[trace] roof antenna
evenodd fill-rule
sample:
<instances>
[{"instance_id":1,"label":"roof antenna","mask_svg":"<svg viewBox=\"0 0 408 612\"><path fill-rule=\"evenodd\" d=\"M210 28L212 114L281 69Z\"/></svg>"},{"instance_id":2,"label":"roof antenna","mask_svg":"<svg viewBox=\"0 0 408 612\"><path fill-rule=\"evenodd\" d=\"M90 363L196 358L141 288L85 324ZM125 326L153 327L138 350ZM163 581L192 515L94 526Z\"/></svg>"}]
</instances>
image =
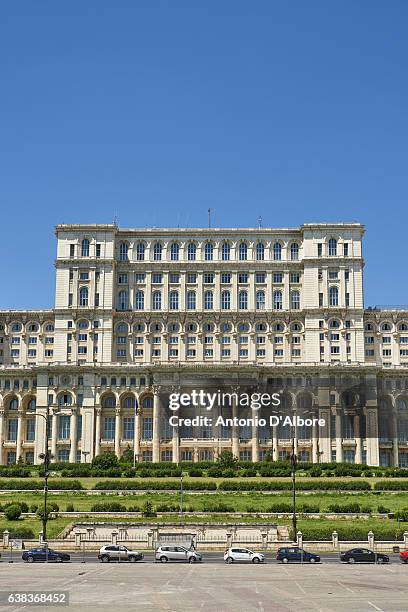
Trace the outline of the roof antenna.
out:
<instances>
[{"instance_id":1,"label":"roof antenna","mask_svg":"<svg viewBox=\"0 0 408 612\"><path fill-rule=\"evenodd\" d=\"M211 228L211 208L208 208L208 227Z\"/></svg>"},{"instance_id":2,"label":"roof antenna","mask_svg":"<svg viewBox=\"0 0 408 612\"><path fill-rule=\"evenodd\" d=\"M113 222L114 226L117 227L118 227L119 221L117 213L117 211L115 211Z\"/></svg>"},{"instance_id":3,"label":"roof antenna","mask_svg":"<svg viewBox=\"0 0 408 612\"><path fill-rule=\"evenodd\" d=\"M258 219L258 228L262 228L262 223L263 221L262 216L259 216Z\"/></svg>"}]
</instances>

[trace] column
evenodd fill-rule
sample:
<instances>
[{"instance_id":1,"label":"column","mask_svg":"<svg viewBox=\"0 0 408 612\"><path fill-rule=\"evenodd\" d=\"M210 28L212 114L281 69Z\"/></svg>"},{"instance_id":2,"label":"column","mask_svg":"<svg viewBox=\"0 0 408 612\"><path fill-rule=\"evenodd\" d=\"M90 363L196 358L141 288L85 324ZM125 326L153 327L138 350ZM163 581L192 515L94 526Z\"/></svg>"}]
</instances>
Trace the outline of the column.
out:
<instances>
[{"instance_id":1,"label":"column","mask_svg":"<svg viewBox=\"0 0 408 612\"><path fill-rule=\"evenodd\" d=\"M179 463L179 427L178 425L174 425L172 429L172 462L175 463Z\"/></svg>"},{"instance_id":2,"label":"column","mask_svg":"<svg viewBox=\"0 0 408 612\"><path fill-rule=\"evenodd\" d=\"M115 453L118 458L120 457L120 449L121 427L121 412L120 408L117 408L115 412L115 434L114 449Z\"/></svg>"},{"instance_id":3,"label":"column","mask_svg":"<svg viewBox=\"0 0 408 612\"><path fill-rule=\"evenodd\" d=\"M233 424L232 429L232 452L235 457L239 459L239 428L237 424ZM232 416L233 420L238 419L238 408L236 399L232 396ZM232 387L232 393L238 393L238 387Z\"/></svg>"},{"instance_id":4,"label":"column","mask_svg":"<svg viewBox=\"0 0 408 612\"><path fill-rule=\"evenodd\" d=\"M16 461L17 463L22 456L22 449L23 435L22 431L23 421L23 413L22 411L18 411L18 416L17 435L16 456Z\"/></svg>"},{"instance_id":5,"label":"column","mask_svg":"<svg viewBox=\"0 0 408 612\"><path fill-rule=\"evenodd\" d=\"M134 438L134 451L135 461L140 461L140 419L141 419L139 411L140 410L140 406L139 404L139 408L135 414Z\"/></svg>"},{"instance_id":6,"label":"column","mask_svg":"<svg viewBox=\"0 0 408 612\"><path fill-rule=\"evenodd\" d=\"M367 465L379 466L379 452L378 429L378 413L377 408L367 406L366 413L366 433L367 455Z\"/></svg>"},{"instance_id":7,"label":"column","mask_svg":"<svg viewBox=\"0 0 408 612\"><path fill-rule=\"evenodd\" d=\"M318 428L316 423L314 423L312 429L312 462L315 463L319 463L320 459L318 452L318 447L319 443L318 438ZM315 418L314 414L312 418Z\"/></svg>"},{"instance_id":8,"label":"column","mask_svg":"<svg viewBox=\"0 0 408 612\"><path fill-rule=\"evenodd\" d=\"M397 415L395 411L395 407L393 407L392 418L392 424L393 446L393 465L394 467L398 467L399 463L399 457L398 438L398 434Z\"/></svg>"},{"instance_id":9,"label":"column","mask_svg":"<svg viewBox=\"0 0 408 612\"><path fill-rule=\"evenodd\" d=\"M335 418L336 428L336 462L340 464L343 460L342 436L342 416L339 407L336 412Z\"/></svg>"},{"instance_id":10,"label":"column","mask_svg":"<svg viewBox=\"0 0 408 612\"><path fill-rule=\"evenodd\" d=\"M95 456L96 456L100 455L101 451L101 408L97 408L96 411L96 417L95 438Z\"/></svg>"},{"instance_id":11,"label":"column","mask_svg":"<svg viewBox=\"0 0 408 612\"><path fill-rule=\"evenodd\" d=\"M76 463L77 445L77 411L75 407L72 410L70 422L70 434L71 442L69 460L70 463Z\"/></svg>"},{"instance_id":12,"label":"column","mask_svg":"<svg viewBox=\"0 0 408 612\"><path fill-rule=\"evenodd\" d=\"M273 425L273 440L272 457L273 461L277 461L279 456L278 441L278 427L277 425Z\"/></svg>"},{"instance_id":13,"label":"column","mask_svg":"<svg viewBox=\"0 0 408 612\"><path fill-rule=\"evenodd\" d=\"M360 434L360 416L359 414L354 416L354 436L356 441L355 458L355 463L361 464L362 462L362 442Z\"/></svg>"},{"instance_id":14,"label":"column","mask_svg":"<svg viewBox=\"0 0 408 612\"><path fill-rule=\"evenodd\" d=\"M252 462L258 462L259 460L259 439L258 426L259 425L255 424L252 427ZM253 409L252 413L252 417L255 419L258 413L258 411Z\"/></svg>"},{"instance_id":15,"label":"column","mask_svg":"<svg viewBox=\"0 0 408 612\"><path fill-rule=\"evenodd\" d=\"M324 425L319 428L318 450L320 451L321 455L319 455L319 461L326 462L331 462L331 441L330 428L331 412L329 408L320 408L319 411L319 419L322 419L324 421Z\"/></svg>"},{"instance_id":16,"label":"column","mask_svg":"<svg viewBox=\"0 0 408 612\"><path fill-rule=\"evenodd\" d=\"M4 431L4 410L0 408L0 465L3 465L3 451Z\"/></svg>"},{"instance_id":17,"label":"column","mask_svg":"<svg viewBox=\"0 0 408 612\"><path fill-rule=\"evenodd\" d=\"M160 393L160 386L154 386L153 391L154 391L153 412L153 437L152 441L153 445L153 462L160 462L160 398L159 391Z\"/></svg>"},{"instance_id":18,"label":"column","mask_svg":"<svg viewBox=\"0 0 408 612\"><path fill-rule=\"evenodd\" d=\"M52 427L51 446L51 450L52 460L57 461L57 441L58 415L54 412L53 411L52 418Z\"/></svg>"}]
</instances>

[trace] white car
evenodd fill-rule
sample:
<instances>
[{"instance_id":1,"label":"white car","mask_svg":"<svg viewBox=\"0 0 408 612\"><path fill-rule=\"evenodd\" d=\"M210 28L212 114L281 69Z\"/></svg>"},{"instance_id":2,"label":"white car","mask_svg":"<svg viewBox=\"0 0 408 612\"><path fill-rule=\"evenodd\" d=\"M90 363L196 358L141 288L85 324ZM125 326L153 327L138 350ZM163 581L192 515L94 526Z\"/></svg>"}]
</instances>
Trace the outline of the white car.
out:
<instances>
[{"instance_id":1,"label":"white car","mask_svg":"<svg viewBox=\"0 0 408 612\"><path fill-rule=\"evenodd\" d=\"M246 548L237 548L229 548L224 554L224 559L225 563L244 562L257 564L260 563L264 563L265 557L262 553L254 552Z\"/></svg>"}]
</instances>

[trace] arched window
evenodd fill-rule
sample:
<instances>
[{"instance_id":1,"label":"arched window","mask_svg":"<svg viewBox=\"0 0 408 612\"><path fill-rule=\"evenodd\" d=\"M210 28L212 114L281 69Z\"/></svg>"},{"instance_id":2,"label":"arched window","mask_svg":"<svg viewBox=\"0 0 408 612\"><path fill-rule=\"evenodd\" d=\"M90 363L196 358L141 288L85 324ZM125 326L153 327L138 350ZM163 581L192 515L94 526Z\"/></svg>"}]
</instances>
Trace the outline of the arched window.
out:
<instances>
[{"instance_id":1,"label":"arched window","mask_svg":"<svg viewBox=\"0 0 408 612\"><path fill-rule=\"evenodd\" d=\"M337 243L336 239L332 238L329 240L328 247L328 252L329 256L336 256L337 254Z\"/></svg>"},{"instance_id":2,"label":"arched window","mask_svg":"<svg viewBox=\"0 0 408 612\"><path fill-rule=\"evenodd\" d=\"M381 330L384 331L391 331L391 325L388 323L383 323L381 326Z\"/></svg>"},{"instance_id":3,"label":"arched window","mask_svg":"<svg viewBox=\"0 0 408 612\"><path fill-rule=\"evenodd\" d=\"M143 310L144 308L144 295L143 291L137 291L135 294L135 309L138 310Z\"/></svg>"},{"instance_id":4,"label":"arched window","mask_svg":"<svg viewBox=\"0 0 408 612\"><path fill-rule=\"evenodd\" d=\"M231 306L231 300L230 291L224 290L221 294L221 309L224 310L229 310Z\"/></svg>"},{"instance_id":5,"label":"arched window","mask_svg":"<svg viewBox=\"0 0 408 612\"><path fill-rule=\"evenodd\" d=\"M122 403L123 408L129 408L134 409L136 405L136 402L134 397L132 396L126 396L123 401L123 405Z\"/></svg>"},{"instance_id":6,"label":"arched window","mask_svg":"<svg viewBox=\"0 0 408 612\"><path fill-rule=\"evenodd\" d=\"M230 260L230 245L228 242L224 242L222 243L221 254L221 258L223 261L227 261Z\"/></svg>"},{"instance_id":7,"label":"arched window","mask_svg":"<svg viewBox=\"0 0 408 612\"><path fill-rule=\"evenodd\" d=\"M139 261L143 261L145 258L145 245L142 243L137 243L136 248L136 260Z\"/></svg>"},{"instance_id":8,"label":"arched window","mask_svg":"<svg viewBox=\"0 0 408 612\"><path fill-rule=\"evenodd\" d=\"M240 323L238 326L238 330L241 332L249 332L250 327L248 323Z\"/></svg>"},{"instance_id":9,"label":"arched window","mask_svg":"<svg viewBox=\"0 0 408 612\"><path fill-rule=\"evenodd\" d=\"M129 309L128 292L125 290L123 290L119 292L118 299L118 309L122 311L127 310Z\"/></svg>"},{"instance_id":10,"label":"arched window","mask_svg":"<svg viewBox=\"0 0 408 612\"><path fill-rule=\"evenodd\" d=\"M256 309L259 310L265 310L265 293L263 290L259 290L256 294Z\"/></svg>"},{"instance_id":11,"label":"arched window","mask_svg":"<svg viewBox=\"0 0 408 612\"><path fill-rule=\"evenodd\" d=\"M338 320L334 319L331 319L329 323L329 328L332 329L339 329L340 327L340 322Z\"/></svg>"},{"instance_id":12,"label":"arched window","mask_svg":"<svg viewBox=\"0 0 408 612\"><path fill-rule=\"evenodd\" d=\"M161 292L159 291L154 291L152 297L152 309L155 310L161 310Z\"/></svg>"},{"instance_id":13,"label":"arched window","mask_svg":"<svg viewBox=\"0 0 408 612\"><path fill-rule=\"evenodd\" d=\"M256 246L256 260L264 260L265 250L264 244L262 242L258 242Z\"/></svg>"},{"instance_id":14,"label":"arched window","mask_svg":"<svg viewBox=\"0 0 408 612\"><path fill-rule=\"evenodd\" d=\"M35 411L36 409L36 400L37 399L33 398L28 402L27 406L27 410L30 411Z\"/></svg>"},{"instance_id":15,"label":"arched window","mask_svg":"<svg viewBox=\"0 0 408 612\"><path fill-rule=\"evenodd\" d=\"M293 243L292 242L290 251L291 255L291 260L294 261L298 261L299 257L299 246L297 243Z\"/></svg>"},{"instance_id":16,"label":"arched window","mask_svg":"<svg viewBox=\"0 0 408 612\"><path fill-rule=\"evenodd\" d=\"M102 406L105 408L115 408L116 406L116 399L114 395L109 395L104 398L103 397Z\"/></svg>"},{"instance_id":17,"label":"arched window","mask_svg":"<svg viewBox=\"0 0 408 612\"><path fill-rule=\"evenodd\" d=\"M282 310L283 306L282 292L280 290L276 290L273 294L273 309L276 310Z\"/></svg>"},{"instance_id":18,"label":"arched window","mask_svg":"<svg viewBox=\"0 0 408 612\"><path fill-rule=\"evenodd\" d=\"M86 287L82 287L80 288L79 297L79 303L80 307L87 307L88 305L88 288Z\"/></svg>"},{"instance_id":19,"label":"arched window","mask_svg":"<svg viewBox=\"0 0 408 612\"><path fill-rule=\"evenodd\" d=\"M195 310L196 308L196 293L193 291L188 291L187 294L187 309L190 310Z\"/></svg>"},{"instance_id":20,"label":"arched window","mask_svg":"<svg viewBox=\"0 0 408 612\"><path fill-rule=\"evenodd\" d=\"M9 403L9 410L17 410L18 408L18 400L17 398L13 398Z\"/></svg>"},{"instance_id":21,"label":"arched window","mask_svg":"<svg viewBox=\"0 0 408 612\"><path fill-rule=\"evenodd\" d=\"M404 322L400 323L398 328L400 332L401 331L408 331L408 324Z\"/></svg>"},{"instance_id":22,"label":"arched window","mask_svg":"<svg viewBox=\"0 0 408 612\"><path fill-rule=\"evenodd\" d=\"M143 408L153 408L153 398L150 396L148 396L143 398Z\"/></svg>"},{"instance_id":23,"label":"arched window","mask_svg":"<svg viewBox=\"0 0 408 612\"><path fill-rule=\"evenodd\" d=\"M248 308L248 296L247 291L243 290L239 292L239 299L238 301L240 310L247 310Z\"/></svg>"},{"instance_id":24,"label":"arched window","mask_svg":"<svg viewBox=\"0 0 408 612\"><path fill-rule=\"evenodd\" d=\"M212 243L207 243L205 244L204 253L204 259L207 261L212 261L213 259L213 247Z\"/></svg>"},{"instance_id":25,"label":"arched window","mask_svg":"<svg viewBox=\"0 0 408 612\"><path fill-rule=\"evenodd\" d=\"M169 297L169 306L170 310L178 310L179 306L179 295L177 291L171 291Z\"/></svg>"},{"instance_id":26,"label":"arched window","mask_svg":"<svg viewBox=\"0 0 408 612\"><path fill-rule=\"evenodd\" d=\"M162 258L162 245L159 243L155 243L153 247L153 260L156 261L160 261Z\"/></svg>"},{"instance_id":27,"label":"arched window","mask_svg":"<svg viewBox=\"0 0 408 612\"><path fill-rule=\"evenodd\" d=\"M247 254L248 248L246 243L242 242L239 246L239 260L243 261L247 260Z\"/></svg>"},{"instance_id":28,"label":"arched window","mask_svg":"<svg viewBox=\"0 0 408 612\"><path fill-rule=\"evenodd\" d=\"M58 402L59 406L68 406L72 405L72 398L71 394L67 393L61 393L63 394L59 395Z\"/></svg>"},{"instance_id":29,"label":"arched window","mask_svg":"<svg viewBox=\"0 0 408 612\"><path fill-rule=\"evenodd\" d=\"M188 261L195 261L196 259L196 246L194 243L190 243L188 244L187 253L187 257Z\"/></svg>"},{"instance_id":30,"label":"arched window","mask_svg":"<svg viewBox=\"0 0 408 612\"><path fill-rule=\"evenodd\" d=\"M275 260L279 260L279 262L282 258L282 247L280 243L276 242L275 242L273 246L273 259Z\"/></svg>"},{"instance_id":31,"label":"arched window","mask_svg":"<svg viewBox=\"0 0 408 612\"><path fill-rule=\"evenodd\" d=\"M213 308L213 292L211 291L205 291L204 296L204 309L207 310L212 310Z\"/></svg>"},{"instance_id":32,"label":"arched window","mask_svg":"<svg viewBox=\"0 0 408 612\"><path fill-rule=\"evenodd\" d=\"M170 249L170 257L171 261L178 261L179 259L179 244L177 243L172 243Z\"/></svg>"},{"instance_id":33,"label":"arched window","mask_svg":"<svg viewBox=\"0 0 408 612\"><path fill-rule=\"evenodd\" d=\"M81 256L84 257L89 257L89 248L90 244L88 239L83 239L81 243Z\"/></svg>"},{"instance_id":34,"label":"arched window","mask_svg":"<svg viewBox=\"0 0 408 612\"><path fill-rule=\"evenodd\" d=\"M119 323L117 326L116 331L119 333L128 333L128 325L125 323Z\"/></svg>"},{"instance_id":35,"label":"arched window","mask_svg":"<svg viewBox=\"0 0 408 612\"><path fill-rule=\"evenodd\" d=\"M293 291L291 294L291 309L297 310L300 309L300 295L299 291Z\"/></svg>"},{"instance_id":36,"label":"arched window","mask_svg":"<svg viewBox=\"0 0 408 612\"><path fill-rule=\"evenodd\" d=\"M333 286L329 288L329 306L336 307L338 306L338 288L334 286Z\"/></svg>"}]
</instances>

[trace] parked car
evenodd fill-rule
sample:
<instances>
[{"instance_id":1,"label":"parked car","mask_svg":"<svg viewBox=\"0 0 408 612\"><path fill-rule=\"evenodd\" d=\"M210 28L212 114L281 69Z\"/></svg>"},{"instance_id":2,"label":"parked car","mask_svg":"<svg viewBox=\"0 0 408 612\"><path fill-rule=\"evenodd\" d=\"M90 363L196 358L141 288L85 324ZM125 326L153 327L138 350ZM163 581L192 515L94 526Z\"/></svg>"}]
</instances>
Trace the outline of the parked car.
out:
<instances>
[{"instance_id":1,"label":"parked car","mask_svg":"<svg viewBox=\"0 0 408 612\"><path fill-rule=\"evenodd\" d=\"M231 547L225 551L224 556L224 561L230 564L236 562L244 562L257 564L260 563L264 563L265 559L264 554L252 551L246 548Z\"/></svg>"},{"instance_id":2,"label":"parked car","mask_svg":"<svg viewBox=\"0 0 408 612\"><path fill-rule=\"evenodd\" d=\"M381 553L375 553L368 549L359 548L355 548L341 554L341 561L344 562L350 563L350 564L358 562L365 563L389 563L389 556L385 554Z\"/></svg>"},{"instance_id":3,"label":"parked car","mask_svg":"<svg viewBox=\"0 0 408 612\"><path fill-rule=\"evenodd\" d=\"M70 555L64 552L59 552L48 548L48 553L46 547L32 548L34 549L25 550L22 554L22 558L25 562L29 562L46 561L48 555L48 561L63 562L70 561Z\"/></svg>"},{"instance_id":4,"label":"parked car","mask_svg":"<svg viewBox=\"0 0 408 612\"><path fill-rule=\"evenodd\" d=\"M405 563L408 563L408 551L401 551L400 554L400 560Z\"/></svg>"},{"instance_id":5,"label":"parked car","mask_svg":"<svg viewBox=\"0 0 408 612\"><path fill-rule=\"evenodd\" d=\"M316 563L320 562L320 556L314 553L308 552L298 547L294 546L290 547L279 548L277 552L276 560L284 563L293 562L301 562Z\"/></svg>"},{"instance_id":6,"label":"parked car","mask_svg":"<svg viewBox=\"0 0 408 612\"><path fill-rule=\"evenodd\" d=\"M137 551L129 550L126 546L108 545L101 548L98 555L98 559L102 562L119 561L123 561L136 562L143 559L144 555Z\"/></svg>"},{"instance_id":7,"label":"parked car","mask_svg":"<svg viewBox=\"0 0 408 612\"><path fill-rule=\"evenodd\" d=\"M164 563L170 561L182 561L191 563L200 562L202 561L202 555L194 550L187 548L183 546L170 546L164 545L158 547L155 552L155 560Z\"/></svg>"}]
</instances>

